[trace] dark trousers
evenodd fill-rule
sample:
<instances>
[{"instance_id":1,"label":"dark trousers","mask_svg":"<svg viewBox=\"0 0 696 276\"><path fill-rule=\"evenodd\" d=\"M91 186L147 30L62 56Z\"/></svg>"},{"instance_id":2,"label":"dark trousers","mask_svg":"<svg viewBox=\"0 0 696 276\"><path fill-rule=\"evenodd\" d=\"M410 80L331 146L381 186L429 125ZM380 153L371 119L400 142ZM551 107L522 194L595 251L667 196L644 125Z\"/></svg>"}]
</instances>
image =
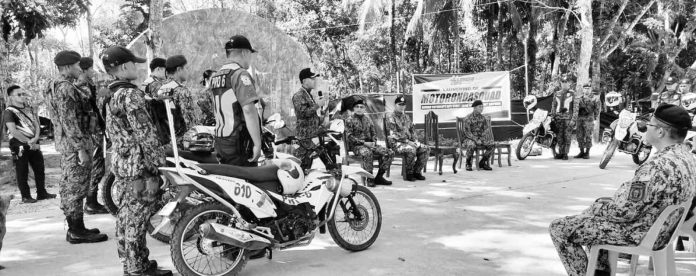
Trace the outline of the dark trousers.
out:
<instances>
[{"instance_id":1,"label":"dark trousers","mask_svg":"<svg viewBox=\"0 0 696 276\"><path fill-rule=\"evenodd\" d=\"M41 150L30 150L29 147L17 147L12 149L12 152L17 180L18 187L23 198L32 198L28 181L29 167L30 165L34 173L37 191L37 195L44 195L47 193L45 189L45 168L43 155Z\"/></svg>"},{"instance_id":2,"label":"dark trousers","mask_svg":"<svg viewBox=\"0 0 696 276\"><path fill-rule=\"evenodd\" d=\"M251 141L244 139L239 139L239 136L234 135L229 137L216 137L214 146L221 164L225 164L248 167L254 167L258 166L258 162L249 162L248 160L252 157L250 153L250 143Z\"/></svg>"}]
</instances>

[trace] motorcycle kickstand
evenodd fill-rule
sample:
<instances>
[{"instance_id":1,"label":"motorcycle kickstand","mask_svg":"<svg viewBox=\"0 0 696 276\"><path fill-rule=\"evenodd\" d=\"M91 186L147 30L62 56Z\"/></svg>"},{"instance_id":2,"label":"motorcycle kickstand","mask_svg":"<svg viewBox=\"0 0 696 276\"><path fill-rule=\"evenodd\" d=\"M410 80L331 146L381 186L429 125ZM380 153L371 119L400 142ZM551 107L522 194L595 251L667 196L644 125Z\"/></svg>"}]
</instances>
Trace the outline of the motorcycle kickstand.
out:
<instances>
[{"instance_id":1,"label":"motorcycle kickstand","mask_svg":"<svg viewBox=\"0 0 696 276\"><path fill-rule=\"evenodd\" d=\"M272 260L272 253L273 255L272 251L273 252L271 248L269 247L266 248L266 249L268 252L268 259L271 260Z\"/></svg>"}]
</instances>

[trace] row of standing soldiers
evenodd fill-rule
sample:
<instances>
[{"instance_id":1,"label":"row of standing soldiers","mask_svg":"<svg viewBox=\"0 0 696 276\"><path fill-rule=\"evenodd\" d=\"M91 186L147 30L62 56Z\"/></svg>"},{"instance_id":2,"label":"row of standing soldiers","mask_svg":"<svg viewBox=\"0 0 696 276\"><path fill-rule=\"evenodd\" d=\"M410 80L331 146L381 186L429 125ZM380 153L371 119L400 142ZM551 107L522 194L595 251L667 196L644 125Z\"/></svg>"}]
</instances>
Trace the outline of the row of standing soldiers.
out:
<instances>
[{"instance_id":1,"label":"row of standing soldiers","mask_svg":"<svg viewBox=\"0 0 696 276\"><path fill-rule=\"evenodd\" d=\"M562 77L561 82L561 89L554 93L551 111L551 115L554 119L555 128L557 136L557 142L558 150L554 158L559 159L568 160L568 155L573 131L577 129L576 136L580 152L575 158L580 158L589 159L589 153L592 146L592 136L596 121L601 111L601 103L599 97L594 94L590 84L583 84L583 94L577 95L570 87L575 81L573 76L567 75Z\"/></svg>"}]
</instances>

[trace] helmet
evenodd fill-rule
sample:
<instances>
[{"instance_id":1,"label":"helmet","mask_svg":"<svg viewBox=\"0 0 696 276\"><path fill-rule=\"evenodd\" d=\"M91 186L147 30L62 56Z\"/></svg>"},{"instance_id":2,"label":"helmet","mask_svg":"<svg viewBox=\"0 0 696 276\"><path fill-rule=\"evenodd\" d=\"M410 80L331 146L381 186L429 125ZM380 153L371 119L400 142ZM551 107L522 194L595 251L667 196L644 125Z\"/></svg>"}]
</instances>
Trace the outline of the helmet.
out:
<instances>
[{"instance_id":1,"label":"helmet","mask_svg":"<svg viewBox=\"0 0 696 276\"><path fill-rule=\"evenodd\" d=\"M607 93L605 96L605 102L606 106L611 107L617 106L622 102L623 98L623 97L620 93L614 91Z\"/></svg>"},{"instance_id":2,"label":"helmet","mask_svg":"<svg viewBox=\"0 0 696 276\"><path fill-rule=\"evenodd\" d=\"M696 109L696 93L687 93L682 96L681 101L682 107L689 111Z\"/></svg>"},{"instance_id":3,"label":"helmet","mask_svg":"<svg viewBox=\"0 0 696 276\"><path fill-rule=\"evenodd\" d=\"M537 105L537 99L536 97L532 95L527 95L523 100L523 105L525 108L525 109L529 110L533 108Z\"/></svg>"},{"instance_id":4,"label":"helmet","mask_svg":"<svg viewBox=\"0 0 696 276\"><path fill-rule=\"evenodd\" d=\"M272 159L272 161L278 168L277 175L280 182L283 188L283 194L295 194L303 187L304 183L304 172L301 167L300 164L293 160L289 159Z\"/></svg>"}]
</instances>

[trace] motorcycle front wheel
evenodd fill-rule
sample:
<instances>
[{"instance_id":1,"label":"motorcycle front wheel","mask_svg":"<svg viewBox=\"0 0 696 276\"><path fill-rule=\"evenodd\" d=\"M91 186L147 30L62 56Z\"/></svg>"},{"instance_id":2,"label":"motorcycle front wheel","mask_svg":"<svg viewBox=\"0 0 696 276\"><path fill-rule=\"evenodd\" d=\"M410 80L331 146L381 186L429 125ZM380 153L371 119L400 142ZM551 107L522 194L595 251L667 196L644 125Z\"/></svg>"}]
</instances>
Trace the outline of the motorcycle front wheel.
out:
<instances>
[{"instance_id":1,"label":"motorcycle front wheel","mask_svg":"<svg viewBox=\"0 0 696 276\"><path fill-rule=\"evenodd\" d=\"M100 185L100 189L102 192L102 201L106 209L114 216L117 216L118 208L115 203L115 198L118 194L117 189L114 184L115 180L115 176L113 173L109 172L101 183Z\"/></svg>"},{"instance_id":2,"label":"motorcycle front wheel","mask_svg":"<svg viewBox=\"0 0 696 276\"><path fill-rule=\"evenodd\" d=\"M521 140L518 143L516 151L516 156L518 160L523 160L527 158L533 149L535 142L536 135L536 131L531 131L523 136Z\"/></svg>"},{"instance_id":3,"label":"motorcycle front wheel","mask_svg":"<svg viewBox=\"0 0 696 276\"><path fill-rule=\"evenodd\" d=\"M236 276L244 267L248 260L248 255L245 249L217 242L201 236L200 227L203 223L212 222L223 224L231 224L234 220L234 215L226 206L217 202L208 202L196 206L188 210L176 225L170 241L170 251L173 263L181 275L188 276L211 276L215 275L224 276Z\"/></svg>"},{"instance_id":4,"label":"motorcycle front wheel","mask_svg":"<svg viewBox=\"0 0 696 276\"><path fill-rule=\"evenodd\" d=\"M368 248L376 241L381 229L382 219L381 208L375 195L365 186L357 186L355 193L339 199L334 216L329 220L327 224L329 232L333 240L342 248L346 250L355 252L364 250Z\"/></svg>"},{"instance_id":5,"label":"motorcycle front wheel","mask_svg":"<svg viewBox=\"0 0 696 276\"><path fill-rule=\"evenodd\" d=\"M609 162L610 161L619 145L620 141L616 139L612 139L607 146L600 161L599 165L600 169L605 169Z\"/></svg>"}]
</instances>

